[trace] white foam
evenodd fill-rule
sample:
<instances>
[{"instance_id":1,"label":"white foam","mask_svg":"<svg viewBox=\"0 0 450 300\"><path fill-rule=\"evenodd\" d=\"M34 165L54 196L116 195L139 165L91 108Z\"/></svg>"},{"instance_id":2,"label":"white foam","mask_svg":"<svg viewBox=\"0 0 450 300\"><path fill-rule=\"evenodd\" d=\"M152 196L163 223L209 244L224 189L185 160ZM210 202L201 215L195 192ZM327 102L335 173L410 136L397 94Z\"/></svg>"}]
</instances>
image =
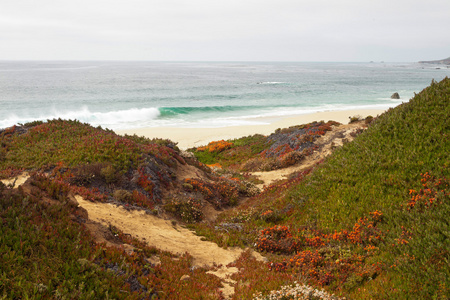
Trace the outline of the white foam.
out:
<instances>
[{"instance_id":1,"label":"white foam","mask_svg":"<svg viewBox=\"0 0 450 300\"><path fill-rule=\"evenodd\" d=\"M62 111L54 108L50 110L49 114L36 117L26 116L24 115L20 117L14 114L9 115L6 119L0 121L0 128L3 128L11 126L15 124L31 122L38 120L43 121L61 118L64 119L78 120L84 123L88 123L94 126L101 126L105 128L114 129L140 127L148 122L157 118L160 114L158 108L151 107L138 109L136 108L106 112L91 112L87 106L83 106L79 110L69 111Z\"/></svg>"},{"instance_id":2,"label":"white foam","mask_svg":"<svg viewBox=\"0 0 450 300\"><path fill-rule=\"evenodd\" d=\"M297 115L306 115L320 112L333 111L358 110L386 110L391 107L395 107L398 103L389 102L385 104L363 105L355 105L351 106L347 105L333 105L329 104L316 107L306 107L302 108L298 107L285 107L271 108L271 110L246 112L247 113L237 116L224 116L212 115L202 119L189 118L188 115L183 118L171 119L156 119L144 124L135 124L139 127L166 127L189 128L215 128L235 126L256 125L267 125L274 119Z\"/></svg>"},{"instance_id":3,"label":"white foam","mask_svg":"<svg viewBox=\"0 0 450 300\"><path fill-rule=\"evenodd\" d=\"M258 82L258 84L266 84L270 85L271 84L275 85L276 84L284 84L287 82L278 82L274 81L272 82Z\"/></svg>"},{"instance_id":4,"label":"white foam","mask_svg":"<svg viewBox=\"0 0 450 300\"><path fill-rule=\"evenodd\" d=\"M396 103L391 102L383 104L363 105L333 105L329 104L316 107L303 107L305 108L297 107L287 107L279 108L266 112L262 112L257 114L244 116L238 118L253 119L261 118L280 117L294 115L300 115L311 114L319 112L334 111L357 110L373 110L371 109L380 110L386 110L392 107L394 107L402 103L397 101Z\"/></svg>"}]
</instances>

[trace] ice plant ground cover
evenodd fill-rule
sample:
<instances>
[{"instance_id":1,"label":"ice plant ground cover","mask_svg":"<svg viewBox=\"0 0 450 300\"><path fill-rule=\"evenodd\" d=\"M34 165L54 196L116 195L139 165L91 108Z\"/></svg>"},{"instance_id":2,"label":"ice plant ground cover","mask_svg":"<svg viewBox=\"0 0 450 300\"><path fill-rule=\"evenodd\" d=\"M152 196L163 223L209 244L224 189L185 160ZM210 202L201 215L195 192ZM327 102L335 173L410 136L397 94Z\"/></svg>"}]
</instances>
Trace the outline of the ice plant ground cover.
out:
<instances>
[{"instance_id":1,"label":"ice plant ground cover","mask_svg":"<svg viewBox=\"0 0 450 300\"><path fill-rule=\"evenodd\" d=\"M147 246L114 228L110 228L115 246L98 243L87 228L84 212L71 201L67 190L62 185L57 190L45 176L34 176L20 189L9 189L0 182L0 218L2 225L0 229L0 247L2 255L0 257L0 293L4 299L17 299L21 298L44 299L80 298L103 299L111 298L120 299L150 299L154 298L179 299L188 294L195 298L212 299L220 299L220 279L205 273L206 269L198 268L192 271L192 258L186 254L173 261L173 255ZM161 264L155 265L147 260L154 255L160 256ZM191 274L192 278L189 282L181 282L177 279L184 274ZM122 244L132 245L135 251L127 252Z\"/></svg>"},{"instance_id":2,"label":"ice plant ground cover","mask_svg":"<svg viewBox=\"0 0 450 300\"><path fill-rule=\"evenodd\" d=\"M258 196L251 199L239 210L223 214L213 226L197 225L198 231L219 243L226 235L227 245L250 245L263 251L269 259L267 267L270 271L316 287L322 287L336 295L359 299L446 298L450 297L450 268L447 263L450 258L448 233L450 229L447 218L450 213L449 178L450 124L448 120L450 113L450 79L435 82L408 102L390 110L373 121L367 130L356 137L354 141L338 149L320 165L283 183L268 188ZM236 230L218 231L221 223L228 224L232 222L243 225ZM270 290L261 283L254 291L267 295ZM255 279L246 289L237 287L237 291L244 293L257 284Z\"/></svg>"},{"instance_id":3,"label":"ice plant ground cover","mask_svg":"<svg viewBox=\"0 0 450 300\"><path fill-rule=\"evenodd\" d=\"M324 134L334 123L319 122L281 130L268 137L257 135L230 141L219 141L202 150L192 149L201 162L223 167L215 174L203 164L182 156L172 141L150 140L134 136L121 137L110 131L73 121L58 120L32 123L0 131L0 177L6 179L27 170L32 178L17 190L0 183L0 297L7 299L23 298L46 299L50 298L183 299L222 299L222 280L205 272L211 268L194 268L190 254L175 255L152 248L111 226L108 230L111 244L99 243L88 227L87 216L71 199L75 193L93 201L113 201L129 208L139 207L153 214L166 208L168 213L187 223L201 235L223 247L249 247L266 255L267 262L257 261L247 250L230 266L240 270L229 276L235 291L231 299L304 299L325 299L329 296L351 299L445 299L450 297L450 246L448 217L450 213L449 169L450 133L450 79L436 82L409 101L376 118L353 142L345 144L319 164L266 188L257 195L248 193L243 180L250 177L249 170L275 169L297 163L312 150L314 139ZM202 208L206 202L220 209L236 204L243 195L252 197L233 209L223 211L215 221L204 222ZM190 176L179 178L180 170L195 170ZM152 256L159 256L160 264L151 263ZM125 251L124 243L132 245L134 251ZM179 280L184 275L189 275L188 280Z\"/></svg>"},{"instance_id":4,"label":"ice plant ground cover","mask_svg":"<svg viewBox=\"0 0 450 300\"><path fill-rule=\"evenodd\" d=\"M283 168L296 164L303 158L311 153L314 149L313 143L316 139L332 129L331 126L340 124L339 123L330 121L326 123L322 121L277 130L272 134L268 136L264 136L258 134L228 141L221 140L212 142L205 146L196 148L191 150L200 161L208 165L224 167L228 169L242 172L255 171L265 171Z\"/></svg>"}]
</instances>

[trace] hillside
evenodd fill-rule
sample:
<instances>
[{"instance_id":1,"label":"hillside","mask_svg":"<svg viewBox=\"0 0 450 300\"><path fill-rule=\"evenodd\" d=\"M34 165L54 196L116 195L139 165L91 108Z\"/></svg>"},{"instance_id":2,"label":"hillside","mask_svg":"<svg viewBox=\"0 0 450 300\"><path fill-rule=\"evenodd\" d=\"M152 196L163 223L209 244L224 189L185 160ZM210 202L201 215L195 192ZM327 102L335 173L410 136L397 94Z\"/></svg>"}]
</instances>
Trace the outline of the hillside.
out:
<instances>
[{"instance_id":1,"label":"hillside","mask_svg":"<svg viewBox=\"0 0 450 300\"><path fill-rule=\"evenodd\" d=\"M439 60L427 61L419 61L419 63L437 64L439 64L450 65L450 57L448 58Z\"/></svg>"},{"instance_id":2,"label":"hillside","mask_svg":"<svg viewBox=\"0 0 450 300\"><path fill-rule=\"evenodd\" d=\"M271 299L268 292L278 290L279 297L330 299L341 297L364 299L450 298L450 245L448 216L450 212L449 152L450 148L450 78L439 82L435 82L412 99L374 119L356 120L351 126L328 122L317 122L278 130L269 136L256 135L229 141L220 141L186 152L181 151L170 140L151 140L135 136L118 136L113 132L74 121L56 120L14 126L0 132L0 177L6 184L0 183L0 253L0 295L7 299L23 298L46 299L50 298L185 299ZM221 250L217 256L231 256L226 261L201 259L200 254L174 251L167 247L162 228L169 231L172 239L186 239L197 248L202 242ZM264 186L261 192L257 188L270 172L282 172L287 176ZM5 180L20 175L29 178L23 183ZM193 236L184 226L194 229L201 238Z\"/></svg>"},{"instance_id":3,"label":"hillside","mask_svg":"<svg viewBox=\"0 0 450 300\"><path fill-rule=\"evenodd\" d=\"M349 228L353 224L358 224L362 218L382 214L381 220L374 222L381 241L364 247L376 247L367 262L384 264L379 271L377 280L369 281L363 286L367 291L366 297L371 298L373 294L380 298L421 298L440 297L447 298L449 294L449 268L447 264L450 246L448 237L449 227L447 220L449 212L449 174L450 124L448 120L450 113L450 81L447 77L442 82L434 83L408 102L384 114L365 132L354 141L339 151L317 171L313 174L306 184L299 185L291 191L289 196L294 203L301 199L307 199L303 205L305 211L292 217L295 222L308 223L315 222L319 227L338 230Z\"/></svg>"},{"instance_id":4,"label":"hillside","mask_svg":"<svg viewBox=\"0 0 450 300\"><path fill-rule=\"evenodd\" d=\"M236 222L246 224L238 232L232 233L228 230L229 239L243 243L255 242L255 246L271 259L270 268L279 274L299 274L304 282L329 289L335 293L359 299L385 299L449 297L449 275L450 269L446 262L449 257L449 226L446 220L449 213L449 170L450 128L448 120L450 113L450 79L438 83L434 82L409 102L390 110L375 120L368 129L351 142L346 144L313 170L301 173L278 186L273 186L249 203L247 208L222 217L220 223ZM254 238L254 232L259 232L258 238ZM202 228L202 232L207 232L207 228Z\"/></svg>"},{"instance_id":5,"label":"hillside","mask_svg":"<svg viewBox=\"0 0 450 300\"><path fill-rule=\"evenodd\" d=\"M142 214L150 225L151 218L161 220L154 234L164 235L162 224L169 224L167 233L180 232L183 228L177 228L177 222L198 222L219 210L236 204L241 197L246 197L252 185L242 180L215 176L208 167L180 151L173 142L166 140L150 140L134 136L119 136L111 131L93 127L76 121L52 120L47 122L36 122L12 127L1 131L0 166L0 176L6 184L0 183L2 227L0 233L2 255L0 259L0 294L12 299L19 297L46 298L80 297L107 298L132 298L153 297L172 299L182 291L191 295L199 295L211 299L220 299L222 283L220 277L209 278L205 271L214 271L211 259L207 259L208 265L204 267L200 264L197 272L188 271L194 266L195 256L181 254L189 248L172 253L164 252L170 236L151 246L131 235L129 228L95 219L93 213L85 209L91 202L98 206L104 205L112 218L113 206L124 211L131 216L121 215L135 221L140 219L131 213ZM6 179L18 176L29 178L17 188L19 181ZM186 283L177 280L187 274L192 274L193 279ZM186 229L180 237L184 242L193 234ZM217 251L224 250L216 246L203 249ZM176 252L180 253L180 258L172 259ZM198 290L199 282L205 288Z\"/></svg>"}]
</instances>

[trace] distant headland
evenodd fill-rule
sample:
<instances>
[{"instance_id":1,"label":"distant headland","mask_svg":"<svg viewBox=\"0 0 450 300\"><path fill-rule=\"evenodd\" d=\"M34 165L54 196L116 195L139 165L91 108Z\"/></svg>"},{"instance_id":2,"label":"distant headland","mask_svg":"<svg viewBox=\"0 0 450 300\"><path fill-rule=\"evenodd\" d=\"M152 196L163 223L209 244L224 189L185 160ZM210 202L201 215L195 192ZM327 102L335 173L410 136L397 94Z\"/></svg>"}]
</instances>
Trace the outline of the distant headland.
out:
<instances>
[{"instance_id":1,"label":"distant headland","mask_svg":"<svg viewBox=\"0 0 450 300\"><path fill-rule=\"evenodd\" d=\"M426 61L419 61L419 63L437 64L441 64L450 65L450 57L448 57L448 58L440 60Z\"/></svg>"}]
</instances>

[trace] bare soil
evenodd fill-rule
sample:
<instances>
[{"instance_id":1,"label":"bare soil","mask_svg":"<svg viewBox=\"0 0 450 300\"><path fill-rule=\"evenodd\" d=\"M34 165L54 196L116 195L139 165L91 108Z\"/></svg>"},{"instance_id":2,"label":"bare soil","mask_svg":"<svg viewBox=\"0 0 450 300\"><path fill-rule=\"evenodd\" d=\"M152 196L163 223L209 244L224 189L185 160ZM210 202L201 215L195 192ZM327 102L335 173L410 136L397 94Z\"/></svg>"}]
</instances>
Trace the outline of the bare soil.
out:
<instances>
[{"instance_id":1,"label":"bare soil","mask_svg":"<svg viewBox=\"0 0 450 300\"><path fill-rule=\"evenodd\" d=\"M243 250L239 248L231 248L225 249L212 242L202 240L200 236L171 220L166 220L150 214L142 210L129 210L112 204L104 203L96 203L84 200L81 196L75 196L80 206L87 210L90 219L106 226L113 225L125 233L127 233L145 242L149 245L176 254L181 254L188 252L193 258L193 265L211 267L215 265L223 265L219 270L207 272L223 279L223 287L221 290L226 298L231 297L234 293L233 281L228 277L233 274L239 271L234 267L227 267L227 265L234 261L239 257ZM264 259L257 251L252 253L259 261Z\"/></svg>"}]
</instances>

